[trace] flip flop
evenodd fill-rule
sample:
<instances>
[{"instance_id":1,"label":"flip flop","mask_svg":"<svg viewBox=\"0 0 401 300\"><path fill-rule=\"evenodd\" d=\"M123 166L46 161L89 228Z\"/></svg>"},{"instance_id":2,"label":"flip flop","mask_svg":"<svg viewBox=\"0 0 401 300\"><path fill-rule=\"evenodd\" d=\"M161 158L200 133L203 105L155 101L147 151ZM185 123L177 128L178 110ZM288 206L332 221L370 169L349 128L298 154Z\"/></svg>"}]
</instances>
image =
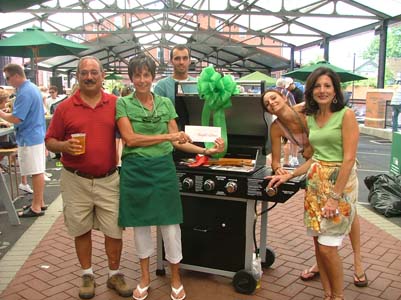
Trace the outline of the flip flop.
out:
<instances>
[{"instance_id":1,"label":"flip flop","mask_svg":"<svg viewBox=\"0 0 401 300\"><path fill-rule=\"evenodd\" d=\"M183 285L182 285L178 288L177 289L172 286L171 287L172 290L171 297L172 300L181 300L185 299L186 296L185 291L183 295L184 296L178 297L178 294L182 293L181 292L182 290L183 292Z\"/></svg>"},{"instance_id":2,"label":"flip flop","mask_svg":"<svg viewBox=\"0 0 401 300\"><path fill-rule=\"evenodd\" d=\"M32 207L29 207L18 214L19 217L22 218L37 217L42 216L44 215L44 211L42 211L39 213L34 212L31 208Z\"/></svg>"},{"instance_id":3,"label":"flip flop","mask_svg":"<svg viewBox=\"0 0 401 300\"><path fill-rule=\"evenodd\" d=\"M148 290L150 286L151 285L149 285L145 287L141 288L139 284L137 285L135 290L136 290L138 291L141 296L140 297L136 297L135 295L135 291L134 291L132 297L134 298L132 299L139 300L143 300L147 298L148 296Z\"/></svg>"},{"instance_id":4,"label":"flip flop","mask_svg":"<svg viewBox=\"0 0 401 300\"><path fill-rule=\"evenodd\" d=\"M304 281L309 281L314 279L320 275L319 271L314 271L311 269L314 267L312 267L308 269L305 269L300 275L300 279Z\"/></svg>"},{"instance_id":5,"label":"flip flop","mask_svg":"<svg viewBox=\"0 0 401 300\"><path fill-rule=\"evenodd\" d=\"M368 286L368 279L366 273L364 272L363 274L358 276L355 272L354 275L354 285L358 287L364 287ZM362 279L363 278L365 279Z\"/></svg>"},{"instance_id":6,"label":"flip flop","mask_svg":"<svg viewBox=\"0 0 401 300\"><path fill-rule=\"evenodd\" d=\"M22 210L25 210L31 207L33 205L31 204L25 206L24 207L23 205ZM48 205L44 205L46 206L41 207L41 211L46 211L48 209Z\"/></svg>"}]
</instances>

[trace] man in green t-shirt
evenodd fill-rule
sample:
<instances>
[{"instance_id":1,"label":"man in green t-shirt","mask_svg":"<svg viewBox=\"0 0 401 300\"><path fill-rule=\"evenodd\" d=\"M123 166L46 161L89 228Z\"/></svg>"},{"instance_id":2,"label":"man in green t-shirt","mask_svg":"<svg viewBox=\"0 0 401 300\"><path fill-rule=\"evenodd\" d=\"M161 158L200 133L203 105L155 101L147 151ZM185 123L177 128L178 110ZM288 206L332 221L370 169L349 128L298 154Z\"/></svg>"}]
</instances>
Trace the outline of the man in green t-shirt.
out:
<instances>
[{"instance_id":1,"label":"man in green t-shirt","mask_svg":"<svg viewBox=\"0 0 401 300\"><path fill-rule=\"evenodd\" d=\"M175 81L195 81L196 78L189 76L188 72L191 61L190 50L187 46L183 45L177 45L173 47L170 53L170 61L173 66L173 73L172 75L158 81L154 89L155 93L162 96L167 97L175 104ZM196 84L187 84L182 86L182 92L187 93L197 93L197 88Z\"/></svg>"},{"instance_id":2,"label":"man in green t-shirt","mask_svg":"<svg viewBox=\"0 0 401 300\"><path fill-rule=\"evenodd\" d=\"M183 126L187 123L188 117L187 110L185 104L181 98L176 101L175 92L175 85L176 81L196 81L196 78L189 76L188 72L191 61L190 56L190 50L187 46L183 45L177 45L173 47L170 53L170 61L173 66L173 74L159 81L156 85L154 89L154 93L165 97L169 98L175 106L176 111L179 117L177 121L180 129L183 130ZM185 84L179 85L179 91L188 94L197 94L197 87L196 83L192 84Z\"/></svg>"}]
</instances>

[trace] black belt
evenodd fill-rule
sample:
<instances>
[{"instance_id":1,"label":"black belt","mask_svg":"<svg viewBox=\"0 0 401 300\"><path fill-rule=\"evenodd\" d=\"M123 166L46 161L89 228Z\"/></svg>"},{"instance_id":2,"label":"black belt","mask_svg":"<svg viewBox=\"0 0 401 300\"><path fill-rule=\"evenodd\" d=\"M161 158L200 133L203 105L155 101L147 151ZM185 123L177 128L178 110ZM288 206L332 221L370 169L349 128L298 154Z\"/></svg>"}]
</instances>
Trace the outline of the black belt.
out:
<instances>
[{"instance_id":1,"label":"black belt","mask_svg":"<svg viewBox=\"0 0 401 300\"><path fill-rule=\"evenodd\" d=\"M95 179L104 178L109 176L113 174L117 171L117 168L114 168L109 171L106 173L99 175L93 175L81 172L79 170L64 166L64 169L72 173L84 178L91 179Z\"/></svg>"}]
</instances>

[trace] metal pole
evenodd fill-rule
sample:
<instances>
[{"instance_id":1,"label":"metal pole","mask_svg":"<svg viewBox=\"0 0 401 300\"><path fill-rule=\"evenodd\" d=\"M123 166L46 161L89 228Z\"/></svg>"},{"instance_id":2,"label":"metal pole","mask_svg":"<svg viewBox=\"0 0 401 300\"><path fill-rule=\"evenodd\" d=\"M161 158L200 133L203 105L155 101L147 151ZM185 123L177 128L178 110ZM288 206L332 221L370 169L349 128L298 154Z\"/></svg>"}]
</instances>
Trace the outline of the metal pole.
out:
<instances>
[{"instance_id":1,"label":"metal pole","mask_svg":"<svg viewBox=\"0 0 401 300\"><path fill-rule=\"evenodd\" d=\"M352 99L350 99L351 103L351 105L353 105L354 93L354 81L352 81ZM353 53L353 73L355 73L355 63L356 53Z\"/></svg>"},{"instance_id":2,"label":"metal pole","mask_svg":"<svg viewBox=\"0 0 401 300\"><path fill-rule=\"evenodd\" d=\"M379 37L380 42L379 47L379 64L378 75L377 88L384 88L385 68L386 61L387 41L387 37L388 21L383 21L382 25L381 25L377 30L380 36Z\"/></svg>"}]
</instances>

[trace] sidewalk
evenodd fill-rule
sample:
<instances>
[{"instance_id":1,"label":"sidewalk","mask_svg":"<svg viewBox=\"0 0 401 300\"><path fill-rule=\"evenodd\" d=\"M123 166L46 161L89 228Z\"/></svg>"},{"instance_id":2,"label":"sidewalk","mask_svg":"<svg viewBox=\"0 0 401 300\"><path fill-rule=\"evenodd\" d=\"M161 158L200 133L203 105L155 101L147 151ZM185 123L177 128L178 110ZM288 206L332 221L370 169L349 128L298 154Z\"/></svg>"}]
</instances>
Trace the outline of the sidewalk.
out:
<instances>
[{"instance_id":1,"label":"sidewalk","mask_svg":"<svg viewBox=\"0 0 401 300\"><path fill-rule=\"evenodd\" d=\"M252 295L237 294L231 284L231 279L219 276L182 270L182 276L188 299L193 300L218 299L227 300L262 299L277 300L298 299L313 300L322 299L322 290L319 280L304 282L298 278L300 271L314 263L313 244L311 239L306 236L302 220L303 204L303 190L284 204L279 204L268 213L268 246L276 252L276 260L272 267L264 270L261 287ZM0 300L27 299L79 299L77 295L81 273L75 253L73 241L66 232L61 214L61 196L53 202L45 216L37 220L0 262ZM344 244L340 251L343 260L345 277L345 295L347 300L356 299L372 300L376 299L401 300L401 229L384 218L359 205L358 209L361 223L361 238L363 262L369 282L369 287L359 288L353 285L352 252L349 239L345 239ZM123 299L106 287L107 273L107 262L104 252L102 235L96 232L93 236L94 247L93 254L93 268L95 272L97 285L95 299ZM133 286L137 284L139 276L139 266L132 239L132 230L128 229L124 234L124 246L121 264L121 269L125 274L129 283ZM148 300L169 299L170 288L168 269L166 277L155 276L156 259L154 255L151 259L152 281Z\"/></svg>"},{"instance_id":2,"label":"sidewalk","mask_svg":"<svg viewBox=\"0 0 401 300\"><path fill-rule=\"evenodd\" d=\"M362 124L359 125L360 132L361 134L365 134L369 135L374 136L392 141L392 137L393 131L392 133L392 128L390 127L384 129L380 128L366 127Z\"/></svg>"}]
</instances>

